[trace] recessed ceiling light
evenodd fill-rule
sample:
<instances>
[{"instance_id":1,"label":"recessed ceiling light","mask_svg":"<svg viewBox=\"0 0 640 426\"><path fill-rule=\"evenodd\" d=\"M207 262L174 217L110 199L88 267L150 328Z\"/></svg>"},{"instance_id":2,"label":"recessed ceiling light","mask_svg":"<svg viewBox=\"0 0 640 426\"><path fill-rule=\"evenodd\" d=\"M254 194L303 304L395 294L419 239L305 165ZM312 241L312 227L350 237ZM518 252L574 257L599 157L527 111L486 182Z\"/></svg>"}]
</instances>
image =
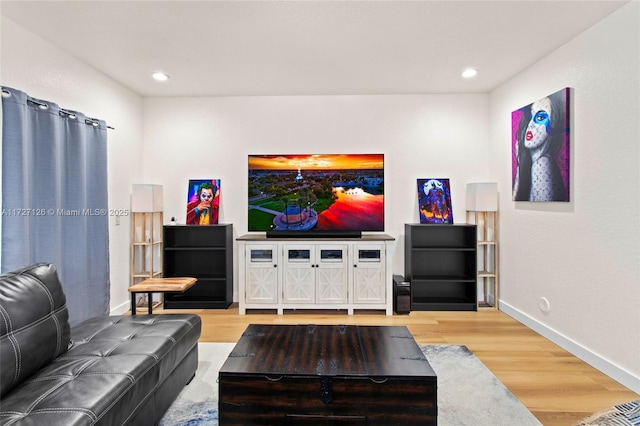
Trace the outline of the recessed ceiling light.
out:
<instances>
[{"instance_id":1,"label":"recessed ceiling light","mask_svg":"<svg viewBox=\"0 0 640 426\"><path fill-rule=\"evenodd\" d=\"M476 76L478 72L477 69L471 68L467 68L461 74L463 78L472 78Z\"/></svg>"},{"instance_id":2,"label":"recessed ceiling light","mask_svg":"<svg viewBox=\"0 0 640 426\"><path fill-rule=\"evenodd\" d=\"M152 77L157 81L166 81L170 78L169 77L168 75L161 72L156 72L152 74Z\"/></svg>"}]
</instances>

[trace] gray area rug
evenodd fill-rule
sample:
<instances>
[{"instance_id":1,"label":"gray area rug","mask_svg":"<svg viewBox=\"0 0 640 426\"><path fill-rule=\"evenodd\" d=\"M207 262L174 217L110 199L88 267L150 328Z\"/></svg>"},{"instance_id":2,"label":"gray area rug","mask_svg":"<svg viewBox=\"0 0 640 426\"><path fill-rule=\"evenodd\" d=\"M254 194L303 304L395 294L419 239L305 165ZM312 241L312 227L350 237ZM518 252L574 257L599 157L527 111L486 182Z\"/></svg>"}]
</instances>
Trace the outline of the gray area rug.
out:
<instances>
[{"instance_id":1,"label":"gray area rug","mask_svg":"<svg viewBox=\"0 0 640 426\"><path fill-rule=\"evenodd\" d=\"M637 400L614 406L604 411L588 417L576 424L576 426L640 426L640 400Z\"/></svg>"},{"instance_id":2,"label":"gray area rug","mask_svg":"<svg viewBox=\"0 0 640 426\"><path fill-rule=\"evenodd\" d=\"M438 424L445 426L451 425L496 426L524 426L541 424L526 408L484 365L466 346L450 345L420 345L421 348L438 377ZM199 343L199 363L195 378L181 393L162 419L160 426L218 425L218 392L217 375L218 371L235 345L231 343Z\"/></svg>"}]
</instances>

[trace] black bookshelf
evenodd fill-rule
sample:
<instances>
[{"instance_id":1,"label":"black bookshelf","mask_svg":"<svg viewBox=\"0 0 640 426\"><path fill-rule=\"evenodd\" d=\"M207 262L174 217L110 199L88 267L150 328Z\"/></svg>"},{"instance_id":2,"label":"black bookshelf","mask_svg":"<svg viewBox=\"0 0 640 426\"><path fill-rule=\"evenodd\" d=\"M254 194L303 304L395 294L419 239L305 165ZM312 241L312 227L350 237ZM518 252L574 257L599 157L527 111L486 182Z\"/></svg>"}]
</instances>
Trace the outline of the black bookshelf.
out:
<instances>
[{"instance_id":1,"label":"black bookshelf","mask_svg":"<svg viewBox=\"0 0 640 426\"><path fill-rule=\"evenodd\" d=\"M198 280L194 286L180 294L166 293L164 299L164 309L188 309L192 308L213 309L226 309L231 305L233 296L233 228L231 224L220 225L168 225L163 227L164 237L164 277L194 277Z\"/></svg>"},{"instance_id":2,"label":"black bookshelf","mask_svg":"<svg viewBox=\"0 0 640 426\"><path fill-rule=\"evenodd\" d=\"M476 225L462 224L405 224L405 279L409 281L411 286L411 311L477 311L477 250Z\"/></svg>"}]
</instances>

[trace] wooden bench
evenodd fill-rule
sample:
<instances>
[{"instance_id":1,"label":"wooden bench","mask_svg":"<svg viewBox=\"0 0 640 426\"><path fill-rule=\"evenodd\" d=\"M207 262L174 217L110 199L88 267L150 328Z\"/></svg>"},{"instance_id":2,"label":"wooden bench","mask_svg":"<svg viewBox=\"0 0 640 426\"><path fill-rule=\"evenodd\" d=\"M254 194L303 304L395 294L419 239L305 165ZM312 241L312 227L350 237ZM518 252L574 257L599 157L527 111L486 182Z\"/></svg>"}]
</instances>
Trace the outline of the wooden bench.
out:
<instances>
[{"instance_id":1,"label":"wooden bench","mask_svg":"<svg viewBox=\"0 0 640 426\"><path fill-rule=\"evenodd\" d=\"M131 315L136 315L136 305L135 296L139 293L148 293L148 314L152 314L152 293L160 293L177 292L182 293L196 283L197 279L189 277L172 277L170 278L150 278L145 280L130 287L128 290L131 294Z\"/></svg>"}]
</instances>

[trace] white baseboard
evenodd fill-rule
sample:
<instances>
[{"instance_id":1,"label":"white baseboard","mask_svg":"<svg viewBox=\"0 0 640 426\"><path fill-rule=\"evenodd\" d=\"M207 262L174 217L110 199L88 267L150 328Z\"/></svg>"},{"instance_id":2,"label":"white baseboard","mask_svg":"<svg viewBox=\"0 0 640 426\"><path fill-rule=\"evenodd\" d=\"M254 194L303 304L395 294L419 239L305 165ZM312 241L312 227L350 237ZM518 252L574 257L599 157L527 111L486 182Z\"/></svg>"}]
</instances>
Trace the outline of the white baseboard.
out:
<instances>
[{"instance_id":1,"label":"white baseboard","mask_svg":"<svg viewBox=\"0 0 640 426\"><path fill-rule=\"evenodd\" d=\"M122 315L125 313L129 312L131 308L130 301L128 302L123 303L120 305L110 309L110 315Z\"/></svg>"},{"instance_id":2,"label":"white baseboard","mask_svg":"<svg viewBox=\"0 0 640 426\"><path fill-rule=\"evenodd\" d=\"M610 361L593 352L581 345L510 305L500 300L499 305L501 311L530 328L582 360L636 393L640 393L640 377L634 375L630 372L614 364Z\"/></svg>"},{"instance_id":3,"label":"white baseboard","mask_svg":"<svg viewBox=\"0 0 640 426\"><path fill-rule=\"evenodd\" d=\"M130 305L130 301L128 301L110 309L110 315L121 315L130 311L131 306ZM234 302L238 302L238 300L237 293L234 293L232 301L233 300ZM145 311L146 313L146 309L145 307Z\"/></svg>"}]
</instances>

